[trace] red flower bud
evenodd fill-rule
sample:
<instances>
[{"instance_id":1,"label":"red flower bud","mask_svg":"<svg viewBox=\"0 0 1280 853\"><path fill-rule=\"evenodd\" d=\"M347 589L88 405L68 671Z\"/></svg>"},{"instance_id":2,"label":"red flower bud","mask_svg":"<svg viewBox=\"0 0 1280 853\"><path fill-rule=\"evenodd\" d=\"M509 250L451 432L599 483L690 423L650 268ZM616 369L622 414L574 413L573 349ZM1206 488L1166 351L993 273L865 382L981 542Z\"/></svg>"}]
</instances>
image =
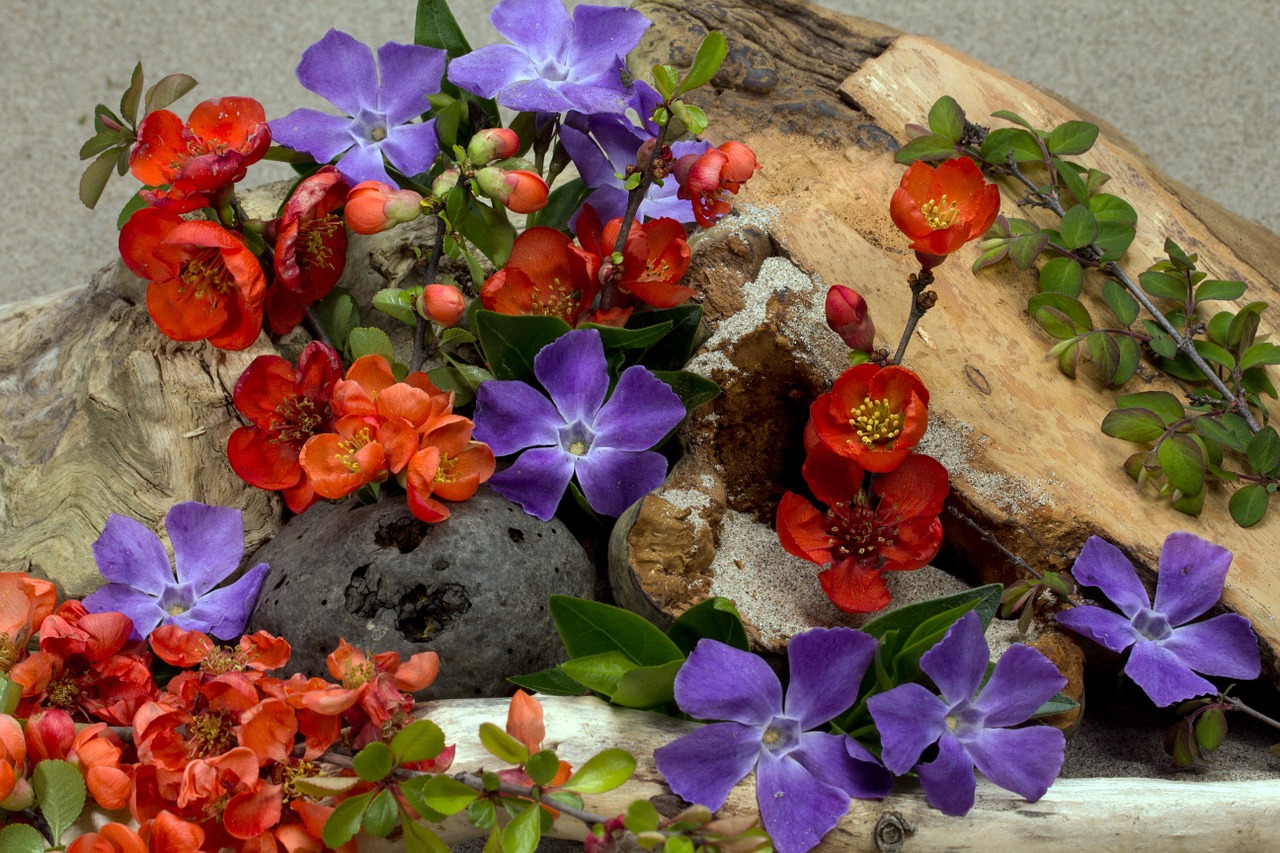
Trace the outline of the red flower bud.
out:
<instances>
[{"instance_id":1,"label":"red flower bud","mask_svg":"<svg viewBox=\"0 0 1280 853\"><path fill-rule=\"evenodd\" d=\"M444 327L452 327L458 323L466 309L465 299L456 287L443 284L431 284L426 286L418 299L417 310L423 316Z\"/></svg>"},{"instance_id":2,"label":"red flower bud","mask_svg":"<svg viewBox=\"0 0 1280 853\"><path fill-rule=\"evenodd\" d=\"M825 303L826 323L853 350L870 353L874 347L874 323L868 315L868 306L862 296L845 285L834 285L828 291Z\"/></svg>"},{"instance_id":3,"label":"red flower bud","mask_svg":"<svg viewBox=\"0 0 1280 853\"><path fill-rule=\"evenodd\" d=\"M365 181L356 185L348 195L345 207L345 218L349 227L358 234L371 235L387 230L403 222L412 221L422 214L422 195L410 190L399 190L377 181Z\"/></svg>"},{"instance_id":4,"label":"red flower bud","mask_svg":"<svg viewBox=\"0 0 1280 853\"><path fill-rule=\"evenodd\" d=\"M482 193L488 197L496 200L512 211L518 213L531 213L541 209L547 204L548 188L543 179L533 172L524 170L503 171L494 167L487 167L476 173L476 179Z\"/></svg>"},{"instance_id":5,"label":"red flower bud","mask_svg":"<svg viewBox=\"0 0 1280 853\"><path fill-rule=\"evenodd\" d=\"M475 133L468 144L466 157L474 164L486 164L496 160L512 157L519 151L520 143L519 137L513 130L506 128L486 128Z\"/></svg>"}]
</instances>

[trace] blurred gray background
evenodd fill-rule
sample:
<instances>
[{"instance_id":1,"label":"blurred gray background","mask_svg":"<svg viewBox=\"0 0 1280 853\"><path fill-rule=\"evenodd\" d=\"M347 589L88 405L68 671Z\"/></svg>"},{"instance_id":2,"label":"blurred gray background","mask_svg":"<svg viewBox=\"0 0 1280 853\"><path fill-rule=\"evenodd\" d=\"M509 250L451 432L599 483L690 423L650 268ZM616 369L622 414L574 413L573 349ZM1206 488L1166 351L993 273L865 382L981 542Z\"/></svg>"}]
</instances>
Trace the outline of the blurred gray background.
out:
<instances>
[{"instance_id":1,"label":"blurred gray background","mask_svg":"<svg viewBox=\"0 0 1280 853\"><path fill-rule=\"evenodd\" d=\"M414 0L210 0L178 4L153 0L2 0L0 83L5 108L0 126L0 160L10 178L0 209L0 302L15 301L86 283L93 272L116 256L116 213L137 187L131 178L114 180L94 213L78 202L79 147L91 134L92 107L102 101L114 109L136 61L143 60L149 84L172 71L193 74L201 85L175 107L184 118L197 101L229 94L259 98L271 119L299 106L329 107L299 86L293 74L301 52L333 25L376 47L386 41L412 41ZM940 39L1001 70L1057 92L1115 124L1171 175L1241 214L1280 232L1280 176L1270 160L1280 122L1280 4L1270 0L1074 0L1020 0L826 0L825 7ZM454 0L455 12L474 46L497 39L487 20L491 0ZM250 169L250 185L286 176L284 167L268 163Z\"/></svg>"}]
</instances>

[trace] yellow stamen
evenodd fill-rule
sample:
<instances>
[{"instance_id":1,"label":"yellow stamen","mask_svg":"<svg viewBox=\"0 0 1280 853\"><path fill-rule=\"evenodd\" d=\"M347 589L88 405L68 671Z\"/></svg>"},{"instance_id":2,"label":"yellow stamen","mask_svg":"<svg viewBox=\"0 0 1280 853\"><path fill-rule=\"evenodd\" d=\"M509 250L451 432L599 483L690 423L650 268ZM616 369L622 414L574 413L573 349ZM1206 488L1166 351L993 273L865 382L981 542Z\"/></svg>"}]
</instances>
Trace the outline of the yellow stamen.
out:
<instances>
[{"instance_id":1,"label":"yellow stamen","mask_svg":"<svg viewBox=\"0 0 1280 853\"><path fill-rule=\"evenodd\" d=\"M876 400L866 397L861 405L850 411L848 421L865 447L890 442L901 433L903 424L903 415L891 411L889 402L885 400Z\"/></svg>"},{"instance_id":2,"label":"yellow stamen","mask_svg":"<svg viewBox=\"0 0 1280 853\"><path fill-rule=\"evenodd\" d=\"M948 203L947 197L944 193L939 200L931 199L923 204L920 209L921 213L930 227L935 230L942 230L950 227L955 223L959 216L958 202L953 201Z\"/></svg>"},{"instance_id":3,"label":"yellow stamen","mask_svg":"<svg viewBox=\"0 0 1280 853\"><path fill-rule=\"evenodd\" d=\"M358 474L361 470L361 466L356 457L357 452L365 446L370 443L372 437L370 428L366 427L359 430L351 439L339 443L340 450L339 459L350 472Z\"/></svg>"}]
</instances>

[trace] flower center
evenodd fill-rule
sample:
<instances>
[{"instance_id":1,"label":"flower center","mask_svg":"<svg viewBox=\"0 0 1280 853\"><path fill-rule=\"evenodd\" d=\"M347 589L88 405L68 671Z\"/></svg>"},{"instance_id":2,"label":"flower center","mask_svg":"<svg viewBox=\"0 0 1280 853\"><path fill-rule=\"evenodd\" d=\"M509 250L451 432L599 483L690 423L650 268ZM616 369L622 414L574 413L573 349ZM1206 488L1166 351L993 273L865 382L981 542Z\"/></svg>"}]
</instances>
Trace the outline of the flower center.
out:
<instances>
[{"instance_id":1,"label":"flower center","mask_svg":"<svg viewBox=\"0 0 1280 853\"><path fill-rule=\"evenodd\" d=\"M347 662L343 670L342 679L343 687L347 689L355 689L374 679L377 674L376 664L367 660L362 663Z\"/></svg>"},{"instance_id":2,"label":"flower center","mask_svg":"<svg viewBox=\"0 0 1280 853\"><path fill-rule=\"evenodd\" d=\"M948 202L947 195L943 194L940 199L936 200L931 199L920 206L921 213L930 227L935 230L940 230L948 228L954 225L959 216L958 202L953 201Z\"/></svg>"},{"instance_id":3,"label":"flower center","mask_svg":"<svg viewBox=\"0 0 1280 853\"><path fill-rule=\"evenodd\" d=\"M896 517L881 518L879 513L870 508L866 495L859 493L851 502L839 501L829 507L826 513L824 527L829 536L827 543L836 562L855 557L860 563L881 562L877 558L877 549L891 543L897 535Z\"/></svg>"},{"instance_id":4,"label":"flower center","mask_svg":"<svg viewBox=\"0 0 1280 853\"><path fill-rule=\"evenodd\" d=\"M12 641L8 634L4 632L0 632L0 674L7 673L17 661L19 649L16 643Z\"/></svg>"},{"instance_id":5,"label":"flower center","mask_svg":"<svg viewBox=\"0 0 1280 853\"><path fill-rule=\"evenodd\" d=\"M216 307L220 296L230 291L235 286L235 279L228 271L217 249L207 247L182 264L180 275L183 284L182 291L189 287L195 289L194 298L199 299L208 299L211 307Z\"/></svg>"},{"instance_id":6,"label":"flower center","mask_svg":"<svg viewBox=\"0 0 1280 853\"><path fill-rule=\"evenodd\" d=\"M433 483L443 483L452 481L453 471L458 465L458 460L445 453L441 452L436 472L433 478Z\"/></svg>"},{"instance_id":7,"label":"flower center","mask_svg":"<svg viewBox=\"0 0 1280 853\"><path fill-rule=\"evenodd\" d=\"M557 277L547 289L536 284L530 292L530 313L535 315L558 316L573 325L576 321L582 296L580 291L570 289Z\"/></svg>"},{"instance_id":8,"label":"flower center","mask_svg":"<svg viewBox=\"0 0 1280 853\"><path fill-rule=\"evenodd\" d=\"M358 474L361 470L361 465L356 455L360 449L369 444L372 439L371 430L367 427L363 427L349 439L339 443L340 452L339 459L350 472Z\"/></svg>"},{"instance_id":9,"label":"flower center","mask_svg":"<svg viewBox=\"0 0 1280 853\"><path fill-rule=\"evenodd\" d=\"M299 245L303 250L295 253L299 268L331 269L334 265L332 258L334 253L329 244L338 228L343 227L342 219L333 214L301 223L299 229Z\"/></svg>"},{"instance_id":10,"label":"flower center","mask_svg":"<svg viewBox=\"0 0 1280 853\"><path fill-rule=\"evenodd\" d=\"M234 744L233 731L233 720L227 711L205 711L195 716L187 726L192 757L200 757L223 754Z\"/></svg>"},{"instance_id":11,"label":"flower center","mask_svg":"<svg viewBox=\"0 0 1280 853\"><path fill-rule=\"evenodd\" d=\"M316 763L303 760L292 760L287 763L277 765L275 775L278 782L282 787L281 794L282 800L286 805L294 799L307 796L297 788L296 782L300 779L322 774L320 768Z\"/></svg>"},{"instance_id":12,"label":"flower center","mask_svg":"<svg viewBox=\"0 0 1280 853\"><path fill-rule=\"evenodd\" d=\"M590 451L594 440L594 436L588 427L580 422L561 428L559 437L561 448L572 455L579 457L587 455Z\"/></svg>"},{"instance_id":13,"label":"flower center","mask_svg":"<svg viewBox=\"0 0 1280 853\"><path fill-rule=\"evenodd\" d=\"M317 410L316 403L309 398L290 393L274 408L279 420L273 420L271 429L275 432L272 442L302 442L315 433L323 418Z\"/></svg>"},{"instance_id":14,"label":"flower center","mask_svg":"<svg viewBox=\"0 0 1280 853\"><path fill-rule=\"evenodd\" d=\"M186 612L188 608L181 604L173 604L168 607L166 611L170 616L179 616Z\"/></svg>"},{"instance_id":15,"label":"flower center","mask_svg":"<svg viewBox=\"0 0 1280 853\"><path fill-rule=\"evenodd\" d=\"M1152 641L1162 641L1171 636L1173 632L1167 618L1160 612L1149 609L1143 609L1133 616L1131 621L1135 629L1145 638Z\"/></svg>"},{"instance_id":16,"label":"flower center","mask_svg":"<svg viewBox=\"0 0 1280 853\"><path fill-rule=\"evenodd\" d=\"M761 735L761 742L763 747L776 755L781 756L787 754L798 746L801 732L799 721L785 716L774 716Z\"/></svg>"},{"instance_id":17,"label":"flower center","mask_svg":"<svg viewBox=\"0 0 1280 853\"><path fill-rule=\"evenodd\" d=\"M861 405L850 411L848 422L857 434L862 444L867 447L891 441L901 433L903 422L902 415L891 411L889 400L874 400L867 396Z\"/></svg>"},{"instance_id":18,"label":"flower center","mask_svg":"<svg viewBox=\"0 0 1280 853\"><path fill-rule=\"evenodd\" d=\"M46 701L51 707L69 711L75 710L80 704L83 694L83 690L76 680L70 676L65 675L50 682L46 692Z\"/></svg>"},{"instance_id":19,"label":"flower center","mask_svg":"<svg viewBox=\"0 0 1280 853\"><path fill-rule=\"evenodd\" d=\"M984 728L985 714L967 700L963 700L949 711L945 718L948 729L962 739L968 736L976 735Z\"/></svg>"},{"instance_id":20,"label":"flower center","mask_svg":"<svg viewBox=\"0 0 1280 853\"><path fill-rule=\"evenodd\" d=\"M382 141L387 138L388 133L385 127L379 125L372 128L370 132L370 140L376 143Z\"/></svg>"}]
</instances>

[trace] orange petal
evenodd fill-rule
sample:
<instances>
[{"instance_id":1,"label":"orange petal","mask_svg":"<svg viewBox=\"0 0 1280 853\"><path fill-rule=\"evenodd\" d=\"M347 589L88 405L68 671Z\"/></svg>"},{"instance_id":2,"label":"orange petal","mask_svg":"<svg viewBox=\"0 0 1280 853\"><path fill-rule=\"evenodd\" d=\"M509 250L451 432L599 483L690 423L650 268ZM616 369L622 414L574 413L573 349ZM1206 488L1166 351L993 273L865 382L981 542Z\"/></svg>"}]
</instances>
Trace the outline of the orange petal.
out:
<instances>
[{"instance_id":1,"label":"orange petal","mask_svg":"<svg viewBox=\"0 0 1280 853\"><path fill-rule=\"evenodd\" d=\"M511 698L506 726L506 732L524 744L531 754L539 751L545 736L544 714L540 703L522 689L517 691Z\"/></svg>"},{"instance_id":2,"label":"orange petal","mask_svg":"<svg viewBox=\"0 0 1280 853\"><path fill-rule=\"evenodd\" d=\"M414 655L396 670L394 676L397 688L405 692L413 692L423 689L433 683L439 672L439 660L436 652L423 652Z\"/></svg>"}]
</instances>

